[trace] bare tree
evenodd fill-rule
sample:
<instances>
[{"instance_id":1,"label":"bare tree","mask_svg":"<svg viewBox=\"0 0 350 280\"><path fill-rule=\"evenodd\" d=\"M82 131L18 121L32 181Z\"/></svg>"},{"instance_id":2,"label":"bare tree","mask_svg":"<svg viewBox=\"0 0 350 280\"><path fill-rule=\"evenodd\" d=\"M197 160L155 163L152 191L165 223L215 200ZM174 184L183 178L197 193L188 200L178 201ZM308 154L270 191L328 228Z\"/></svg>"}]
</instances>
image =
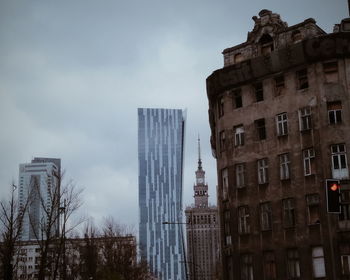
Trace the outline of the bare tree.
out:
<instances>
[{"instance_id":1,"label":"bare tree","mask_svg":"<svg viewBox=\"0 0 350 280\"><path fill-rule=\"evenodd\" d=\"M65 243L67 234L77 225L68 224L72 215L81 205L81 196L82 190L77 188L75 184L71 181L61 187L62 173L59 177L57 174L58 185L47 188L47 194L43 194L40 188L40 184L37 180L33 182L34 194L35 198L31 200L40 201L40 207L44 213L39 223L39 227L36 223L37 221L29 214L29 221L38 244L40 248L40 258L38 276L38 280L45 280L46 275L56 280L60 272L62 278L66 280L65 257Z\"/></svg>"},{"instance_id":2,"label":"bare tree","mask_svg":"<svg viewBox=\"0 0 350 280\"><path fill-rule=\"evenodd\" d=\"M76 279L78 275L74 275L75 269L78 264L80 278L84 280L93 279L97 279L97 271L99 263L99 254L98 233L97 229L92 223L88 222L85 226L84 233L84 237L77 242L77 246L74 246L73 251L78 251L79 255L79 260L75 262L71 259L70 264L69 262L70 268L70 279Z\"/></svg>"},{"instance_id":3,"label":"bare tree","mask_svg":"<svg viewBox=\"0 0 350 280\"><path fill-rule=\"evenodd\" d=\"M17 199L15 197L15 191L18 187L12 182L12 189L9 201L0 201L0 220L1 228L0 261L3 268L2 275L2 279L9 280L14 279L17 262L18 258L14 258L17 253L19 249L18 243L20 236L21 228L23 220L24 212L27 207L28 202L22 202L22 205L19 207Z\"/></svg>"},{"instance_id":4,"label":"bare tree","mask_svg":"<svg viewBox=\"0 0 350 280\"><path fill-rule=\"evenodd\" d=\"M127 233L128 232L125 226L121 226L112 218L105 219L105 222L102 231L100 246L100 262L98 272L98 278L101 279L122 279L120 280L132 279L136 280L151 279L147 264L144 262L138 262L137 259L136 240L132 235Z\"/></svg>"}]
</instances>

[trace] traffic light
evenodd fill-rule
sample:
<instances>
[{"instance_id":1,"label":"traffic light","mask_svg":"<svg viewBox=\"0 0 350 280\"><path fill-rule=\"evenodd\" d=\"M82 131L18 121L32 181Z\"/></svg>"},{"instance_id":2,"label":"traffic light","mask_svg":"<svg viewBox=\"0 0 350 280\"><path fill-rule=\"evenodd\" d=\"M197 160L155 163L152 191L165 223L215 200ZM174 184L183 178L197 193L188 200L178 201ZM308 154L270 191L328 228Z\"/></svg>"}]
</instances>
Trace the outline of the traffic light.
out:
<instances>
[{"instance_id":1,"label":"traffic light","mask_svg":"<svg viewBox=\"0 0 350 280\"><path fill-rule=\"evenodd\" d=\"M326 182L326 193L327 205L327 209L328 213L340 213L341 209L340 208L340 187L339 180L329 179L327 179Z\"/></svg>"}]
</instances>

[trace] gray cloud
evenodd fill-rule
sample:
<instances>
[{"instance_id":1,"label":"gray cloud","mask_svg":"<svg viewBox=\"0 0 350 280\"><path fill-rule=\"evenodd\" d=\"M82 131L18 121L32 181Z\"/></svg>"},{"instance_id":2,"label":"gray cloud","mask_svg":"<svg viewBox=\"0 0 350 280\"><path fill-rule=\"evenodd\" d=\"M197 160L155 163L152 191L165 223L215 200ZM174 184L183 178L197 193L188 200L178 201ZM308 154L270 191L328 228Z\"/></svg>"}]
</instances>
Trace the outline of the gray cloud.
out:
<instances>
[{"instance_id":1,"label":"gray cloud","mask_svg":"<svg viewBox=\"0 0 350 280\"><path fill-rule=\"evenodd\" d=\"M197 161L197 134L201 134L203 163L210 186L211 201L215 204L216 169L209 145L210 130L208 126L205 78L216 69L222 67L222 50L246 40L247 33L254 26L251 17L264 8L280 13L283 19L291 25L313 16L322 28L331 31L334 24L347 16L346 1L331 1L319 0L284 2L273 0L261 2L256 0L248 2L196 0L190 1L59 1L0 1L0 61L0 185L0 198L4 198L12 179L17 180L19 163L28 162L35 156L60 157L68 179L72 177L78 185L85 188L84 195L85 204L80 213L94 216L98 220L104 216L113 215L122 223L138 225L137 140L137 107L187 108L187 114L184 199L186 205L192 203L192 189Z\"/></svg>"}]
</instances>

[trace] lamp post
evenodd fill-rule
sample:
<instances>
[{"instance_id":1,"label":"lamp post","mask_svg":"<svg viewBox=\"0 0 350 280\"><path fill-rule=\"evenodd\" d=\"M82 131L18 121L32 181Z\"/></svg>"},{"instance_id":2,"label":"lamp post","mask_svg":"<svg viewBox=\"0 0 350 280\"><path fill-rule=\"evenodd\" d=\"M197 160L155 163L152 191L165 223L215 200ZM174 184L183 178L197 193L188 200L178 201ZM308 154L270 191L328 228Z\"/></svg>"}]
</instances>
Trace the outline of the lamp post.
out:
<instances>
[{"instance_id":1,"label":"lamp post","mask_svg":"<svg viewBox=\"0 0 350 280\"><path fill-rule=\"evenodd\" d=\"M66 280L66 245L65 247L66 239L65 229L66 219L66 201L64 198L64 202L62 206L60 207L59 208L59 214L64 216L61 218L62 226L63 226L62 230L63 248L63 264L62 279Z\"/></svg>"},{"instance_id":2,"label":"lamp post","mask_svg":"<svg viewBox=\"0 0 350 280\"><path fill-rule=\"evenodd\" d=\"M187 266L187 262L188 264L190 263L192 264L192 268L191 279L192 277L194 278L190 280L197 280L196 274L196 270L195 257L194 258L195 253L193 245L194 241L193 236L193 229L192 224L193 226L192 219L192 211L191 214L191 219L189 223L183 222L169 222L167 221L162 223L165 224L181 224L190 225L191 233L191 247L192 255L191 253L192 261L184 261L185 265L186 268ZM186 279L187 277L187 272L186 274ZM197 266L199 267L198 264ZM186 257L185 258L186 260ZM193 275L192 274L193 272Z\"/></svg>"}]
</instances>

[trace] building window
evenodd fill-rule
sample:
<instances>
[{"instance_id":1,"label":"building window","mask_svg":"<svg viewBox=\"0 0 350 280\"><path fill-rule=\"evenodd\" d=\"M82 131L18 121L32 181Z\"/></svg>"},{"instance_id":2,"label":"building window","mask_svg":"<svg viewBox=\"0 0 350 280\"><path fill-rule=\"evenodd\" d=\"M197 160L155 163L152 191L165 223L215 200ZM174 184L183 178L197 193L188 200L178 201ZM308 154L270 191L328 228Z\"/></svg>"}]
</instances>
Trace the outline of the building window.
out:
<instances>
[{"instance_id":1,"label":"building window","mask_svg":"<svg viewBox=\"0 0 350 280\"><path fill-rule=\"evenodd\" d=\"M296 31L293 31L292 35L292 39L293 43L297 43L301 41L302 39L302 35L300 31L298 30L294 30Z\"/></svg>"},{"instance_id":2,"label":"building window","mask_svg":"<svg viewBox=\"0 0 350 280\"><path fill-rule=\"evenodd\" d=\"M285 199L282 201L283 205L283 219L284 227L287 228L294 227L295 225L295 212L294 199L292 198L287 198L289 199Z\"/></svg>"},{"instance_id":3,"label":"building window","mask_svg":"<svg viewBox=\"0 0 350 280\"><path fill-rule=\"evenodd\" d=\"M305 89L309 87L308 82L307 69L302 69L304 70L297 71L298 88L299 89Z\"/></svg>"},{"instance_id":4,"label":"building window","mask_svg":"<svg viewBox=\"0 0 350 280\"><path fill-rule=\"evenodd\" d=\"M239 188L243 188L245 185L245 165L243 164L238 164L235 166L236 176L236 187Z\"/></svg>"},{"instance_id":5,"label":"building window","mask_svg":"<svg viewBox=\"0 0 350 280\"><path fill-rule=\"evenodd\" d=\"M246 234L250 233L250 227L249 214L249 210L248 206L242 206L238 208L238 228L239 234Z\"/></svg>"},{"instance_id":6,"label":"building window","mask_svg":"<svg viewBox=\"0 0 350 280\"><path fill-rule=\"evenodd\" d=\"M314 174L315 170L315 164L314 160L315 156L315 153L313 148L311 148L303 150L303 156L304 172L304 176L308 176Z\"/></svg>"},{"instance_id":7,"label":"building window","mask_svg":"<svg viewBox=\"0 0 350 280\"><path fill-rule=\"evenodd\" d=\"M240 126L235 126L234 128L235 142L235 146L243 146L244 144L244 129L243 125L238 125Z\"/></svg>"},{"instance_id":8,"label":"building window","mask_svg":"<svg viewBox=\"0 0 350 280\"><path fill-rule=\"evenodd\" d=\"M257 161L258 169L258 183L260 184L264 184L268 183L268 160L265 158Z\"/></svg>"},{"instance_id":9,"label":"building window","mask_svg":"<svg viewBox=\"0 0 350 280\"><path fill-rule=\"evenodd\" d=\"M225 135L225 130L223 130L219 133L220 141L220 151L224 151L225 149L226 136Z\"/></svg>"},{"instance_id":10,"label":"building window","mask_svg":"<svg viewBox=\"0 0 350 280\"><path fill-rule=\"evenodd\" d=\"M288 122L287 113L281 113L276 116L277 134L279 136L287 135L288 133Z\"/></svg>"},{"instance_id":11,"label":"building window","mask_svg":"<svg viewBox=\"0 0 350 280\"><path fill-rule=\"evenodd\" d=\"M338 65L337 61L329 61L331 62L327 62L323 63L323 69L325 77L325 81L328 83L333 82L337 82L338 80Z\"/></svg>"},{"instance_id":12,"label":"building window","mask_svg":"<svg viewBox=\"0 0 350 280\"><path fill-rule=\"evenodd\" d=\"M321 278L326 276L325 268L324 255L323 248L321 247L314 247L312 250L313 271L314 278Z\"/></svg>"},{"instance_id":13,"label":"building window","mask_svg":"<svg viewBox=\"0 0 350 280\"><path fill-rule=\"evenodd\" d=\"M346 221L350 222L350 190L342 190L341 193L341 211L339 215L339 221Z\"/></svg>"},{"instance_id":14,"label":"building window","mask_svg":"<svg viewBox=\"0 0 350 280\"><path fill-rule=\"evenodd\" d=\"M272 52L274 48L273 41L272 37L268 34L263 34L259 41L261 48L261 54L264 55L268 55Z\"/></svg>"},{"instance_id":15,"label":"building window","mask_svg":"<svg viewBox=\"0 0 350 280\"><path fill-rule=\"evenodd\" d=\"M298 250L296 249L288 249L287 252L287 269L288 279L300 279L300 264Z\"/></svg>"},{"instance_id":16,"label":"building window","mask_svg":"<svg viewBox=\"0 0 350 280\"><path fill-rule=\"evenodd\" d=\"M266 139L266 132L265 123L265 119L257 119L259 120L255 120L255 125L257 132L258 138L259 140L263 140Z\"/></svg>"},{"instance_id":17,"label":"building window","mask_svg":"<svg viewBox=\"0 0 350 280\"><path fill-rule=\"evenodd\" d=\"M306 196L306 200L308 213L307 212L308 218L308 224L311 225L316 224L320 224L319 199L319 195L317 194L311 194Z\"/></svg>"},{"instance_id":18,"label":"building window","mask_svg":"<svg viewBox=\"0 0 350 280\"><path fill-rule=\"evenodd\" d=\"M225 211L224 212L224 222L225 240L225 245L228 246L232 244L231 234L230 223L230 212L231 211L227 210Z\"/></svg>"},{"instance_id":19,"label":"building window","mask_svg":"<svg viewBox=\"0 0 350 280\"><path fill-rule=\"evenodd\" d=\"M237 63L242 62L244 59L243 55L240 53L238 53L234 55L234 62Z\"/></svg>"},{"instance_id":20,"label":"building window","mask_svg":"<svg viewBox=\"0 0 350 280\"><path fill-rule=\"evenodd\" d=\"M337 144L331 146L332 160L332 177L335 179L341 179L348 178L348 171L347 160L345 144Z\"/></svg>"},{"instance_id":21,"label":"building window","mask_svg":"<svg viewBox=\"0 0 350 280\"><path fill-rule=\"evenodd\" d=\"M243 254L245 255L241 255L241 280L253 280L253 259L251 254Z\"/></svg>"},{"instance_id":22,"label":"building window","mask_svg":"<svg viewBox=\"0 0 350 280\"><path fill-rule=\"evenodd\" d=\"M327 106L329 122L331 124L337 124L342 122L342 106L341 101L336 101L334 102L327 102Z\"/></svg>"},{"instance_id":23,"label":"building window","mask_svg":"<svg viewBox=\"0 0 350 280\"><path fill-rule=\"evenodd\" d=\"M273 280L277 278L276 270L276 266L275 257L273 252L264 252L263 255L263 260L264 278L266 280Z\"/></svg>"},{"instance_id":24,"label":"building window","mask_svg":"<svg viewBox=\"0 0 350 280\"><path fill-rule=\"evenodd\" d=\"M228 192L228 172L227 168L226 168L222 170L222 175L221 173L222 179L222 193L224 201L226 198L227 200Z\"/></svg>"},{"instance_id":25,"label":"building window","mask_svg":"<svg viewBox=\"0 0 350 280\"><path fill-rule=\"evenodd\" d=\"M229 278L227 279L234 279L234 270L232 256L228 256L227 258L226 256L227 269Z\"/></svg>"},{"instance_id":26,"label":"building window","mask_svg":"<svg viewBox=\"0 0 350 280\"><path fill-rule=\"evenodd\" d=\"M242 98L242 94L241 89L237 89L232 92L233 101L234 105L233 103L234 108L241 108L243 105Z\"/></svg>"},{"instance_id":27,"label":"building window","mask_svg":"<svg viewBox=\"0 0 350 280\"><path fill-rule=\"evenodd\" d=\"M289 153L284 153L286 154L279 155L280 165L280 178L281 180L285 180L290 179L290 164Z\"/></svg>"},{"instance_id":28,"label":"building window","mask_svg":"<svg viewBox=\"0 0 350 280\"><path fill-rule=\"evenodd\" d=\"M262 83L258 83L254 85L255 92L256 102L259 102L264 100L263 87Z\"/></svg>"},{"instance_id":29,"label":"building window","mask_svg":"<svg viewBox=\"0 0 350 280\"><path fill-rule=\"evenodd\" d=\"M282 94L285 87L285 82L284 77L285 76L281 75L279 76L278 76L274 78L275 88L275 96L278 96Z\"/></svg>"},{"instance_id":30,"label":"building window","mask_svg":"<svg viewBox=\"0 0 350 280\"><path fill-rule=\"evenodd\" d=\"M300 109L299 110L299 127L300 131L310 130L312 126L311 125L311 108L309 107L305 107Z\"/></svg>"},{"instance_id":31,"label":"building window","mask_svg":"<svg viewBox=\"0 0 350 280\"><path fill-rule=\"evenodd\" d=\"M218 101L218 114L219 118L223 116L224 114L224 97L220 97Z\"/></svg>"},{"instance_id":32,"label":"building window","mask_svg":"<svg viewBox=\"0 0 350 280\"><path fill-rule=\"evenodd\" d=\"M260 217L261 229L262 231L271 230L272 228L272 218L271 203L269 202L264 203L260 204Z\"/></svg>"},{"instance_id":33,"label":"building window","mask_svg":"<svg viewBox=\"0 0 350 280\"><path fill-rule=\"evenodd\" d=\"M350 255L341 255L341 261L342 271L342 275L350 275Z\"/></svg>"}]
</instances>

